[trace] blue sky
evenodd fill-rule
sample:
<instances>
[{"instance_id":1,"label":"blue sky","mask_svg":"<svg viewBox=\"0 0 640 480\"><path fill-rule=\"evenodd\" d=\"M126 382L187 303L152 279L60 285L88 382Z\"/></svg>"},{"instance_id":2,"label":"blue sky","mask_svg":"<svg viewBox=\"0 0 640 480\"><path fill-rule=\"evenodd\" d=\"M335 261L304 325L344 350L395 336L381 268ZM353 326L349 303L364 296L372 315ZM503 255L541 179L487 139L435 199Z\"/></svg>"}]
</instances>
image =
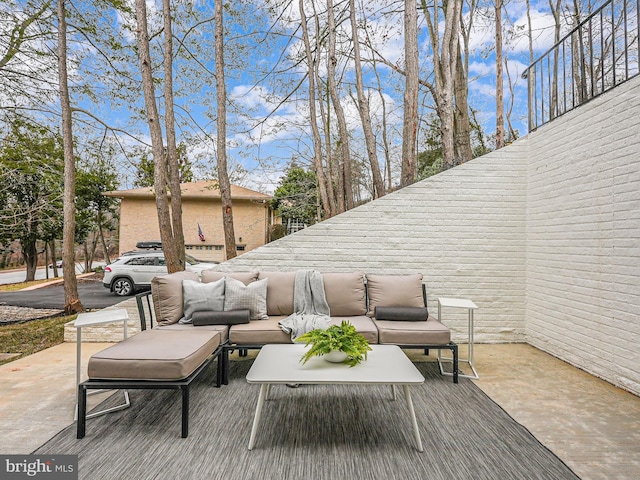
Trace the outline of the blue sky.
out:
<instances>
[{"instance_id":1,"label":"blue sky","mask_svg":"<svg viewBox=\"0 0 640 480\"><path fill-rule=\"evenodd\" d=\"M295 64L301 53L298 2L291 2L284 11L272 1L260 0L246 3L242 16L227 15L227 92L232 103L228 109L228 154L231 167L236 170L231 181L269 194L274 190L288 163L293 160L303 165L309 164L312 157L306 82L294 93L292 87L303 79L305 66ZM198 178L208 177L215 167L215 95L213 37L213 23L205 23L185 41L194 52L191 63L177 58L175 65L176 113L179 117L181 138L190 138L189 152ZM111 98L109 92L118 92L120 78L101 70L101 55L93 44L72 42L69 49L81 59L80 65L71 65L71 80L80 89L88 78L97 94L93 99L85 95L73 97L73 101L114 125L130 132L149 144L148 129L141 114L143 103L136 57L125 51L122 59L110 59L112 63L132 76L123 90L132 92L136 100ZM495 131L495 68L493 52L494 27L491 19L477 15L470 38L469 82L469 101L488 136ZM357 0L355 5L366 13L359 15L376 49L389 61L403 67L402 15L388 1L376 0L364 2ZM505 34L505 52L514 90L513 125L522 135L526 133L527 83L520 77L529 62L528 40L524 34L514 39ZM379 62L378 69L386 111L392 161L397 165L400 159L403 78ZM341 102L346 113L352 141L351 148L356 159L362 158L365 151L357 108L354 102L353 65L341 55L338 67ZM87 17L96 16L101 33L112 35L130 48L135 44L133 19L107 9L96 12L92 5L81 1L73 4ZM553 21L546 2L532 3L531 17L536 56L544 52L553 44ZM368 90L376 139L381 143L382 101L373 72L368 62L365 66L365 84ZM174 32L179 39L193 20L182 14L190 8L205 16L212 13L213 4L207 1L181 3ZM420 76L431 81L431 60L423 14L419 12ZM523 34L526 25L525 1L515 0L505 6L504 24L518 26ZM76 135L81 144L89 135L102 139L105 129L84 127L85 116L76 115ZM151 32L159 29L160 0L147 0ZM123 174L123 187L130 187L132 180L130 161L138 158L136 152L128 159L119 159ZM350 42L352 34L348 20L338 27L339 49ZM422 90L420 114L425 116L433 112L433 100ZM116 133L118 143L127 150L140 145L125 134ZM505 101L509 103L510 95L505 71ZM363 60L373 57L368 49L361 47ZM326 75L326 58L324 54L319 74ZM306 0L307 16L312 10L312 4ZM359 33L362 42L364 34L362 29Z\"/></svg>"}]
</instances>

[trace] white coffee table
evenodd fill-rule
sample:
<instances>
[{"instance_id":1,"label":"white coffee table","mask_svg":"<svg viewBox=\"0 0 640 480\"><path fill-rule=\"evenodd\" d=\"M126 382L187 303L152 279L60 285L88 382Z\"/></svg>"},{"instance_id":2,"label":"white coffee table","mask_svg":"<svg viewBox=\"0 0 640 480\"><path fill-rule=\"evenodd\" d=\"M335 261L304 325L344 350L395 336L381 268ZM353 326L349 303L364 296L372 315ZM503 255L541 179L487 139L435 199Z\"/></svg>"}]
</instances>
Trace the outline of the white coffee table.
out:
<instances>
[{"instance_id":1,"label":"white coffee table","mask_svg":"<svg viewBox=\"0 0 640 480\"><path fill-rule=\"evenodd\" d=\"M418 451L422 453L423 449L409 386L423 384L425 379L400 348L393 345L372 345L373 351L369 352L367 360L352 368L345 364L328 362L321 357L313 357L304 365L299 361L305 350L305 346L301 344L272 344L263 346L246 377L248 383L261 384L248 447L250 451L254 446L263 406L272 384L368 384L372 385L383 384L392 386L393 397L395 401L395 386L402 386L409 411L415 440Z\"/></svg>"}]
</instances>

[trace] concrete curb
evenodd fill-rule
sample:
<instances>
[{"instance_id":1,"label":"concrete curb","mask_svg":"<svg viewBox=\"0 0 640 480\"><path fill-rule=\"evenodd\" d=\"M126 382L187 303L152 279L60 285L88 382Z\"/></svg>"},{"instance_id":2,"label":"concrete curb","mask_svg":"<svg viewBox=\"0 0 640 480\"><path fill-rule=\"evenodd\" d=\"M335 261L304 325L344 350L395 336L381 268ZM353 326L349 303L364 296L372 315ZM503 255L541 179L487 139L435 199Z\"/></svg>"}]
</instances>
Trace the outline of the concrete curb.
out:
<instances>
[{"instance_id":1,"label":"concrete curb","mask_svg":"<svg viewBox=\"0 0 640 480\"><path fill-rule=\"evenodd\" d=\"M64 279L65 278L61 277L56 279L21 289L18 291L29 291L34 290L48 286L56 284L63 283ZM85 274L76 275L76 278L82 278L90 276L95 274L95 272L83 273Z\"/></svg>"}]
</instances>

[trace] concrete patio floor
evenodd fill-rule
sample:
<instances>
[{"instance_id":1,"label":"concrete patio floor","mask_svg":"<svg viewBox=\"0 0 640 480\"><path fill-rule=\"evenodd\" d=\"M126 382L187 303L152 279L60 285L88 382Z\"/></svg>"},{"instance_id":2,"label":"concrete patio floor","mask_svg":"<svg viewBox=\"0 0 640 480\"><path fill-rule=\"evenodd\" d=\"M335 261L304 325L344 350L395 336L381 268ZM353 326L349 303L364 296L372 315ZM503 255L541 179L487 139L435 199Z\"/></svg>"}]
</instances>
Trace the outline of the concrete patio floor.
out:
<instances>
[{"instance_id":1,"label":"concrete patio floor","mask_svg":"<svg viewBox=\"0 0 640 480\"><path fill-rule=\"evenodd\" d=\"M526 344L485 344L475 346L475 365L481 377L476 383L482 390L568 465L583 480L640 479L640 398L596 378ZM75 403L75 372L76 344L65 343L25 358L0 366L0 427L0 454L28 454L73 422ZM103 343L83 343L83 364L86 371L86 362L90 355L110 345ZM419 351L407 351L413 360L427 360ZM90 396L90 406L99 403L101 395ZM460 352L467 352L463 345Z\"/></svg>"}]
</instances>

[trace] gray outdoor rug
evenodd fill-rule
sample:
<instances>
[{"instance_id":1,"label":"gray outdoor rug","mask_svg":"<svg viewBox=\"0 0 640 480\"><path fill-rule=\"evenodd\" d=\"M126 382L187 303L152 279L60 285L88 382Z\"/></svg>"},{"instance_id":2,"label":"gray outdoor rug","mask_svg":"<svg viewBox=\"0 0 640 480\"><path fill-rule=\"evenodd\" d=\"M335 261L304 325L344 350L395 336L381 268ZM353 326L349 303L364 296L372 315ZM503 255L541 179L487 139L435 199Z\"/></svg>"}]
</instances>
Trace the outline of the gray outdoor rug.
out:
<instances>
[{"instance_id":1,"label":"gray outdoor rug","mask_svg":"<svg viewBox=\"0 0 640 480\"><path fill-rule=\"evenodd\" d=\"M133 405L130 409L88 420L86 438L77 441L75 424L68 427L33 453L40 454L78 454L80 479L152 479L181 480L288 479L341 480L432 479L549 480L578 478L568 467L470 381L462 378L457 386L448 377L440 377L436 363L416 363L426 380L423 386L412 387L412 395L425 452L415 450L408 410L400 389L397 401L392 401L390 387L364 386L302 386L296 389L280 386L272 386L270 398L265 404L254 450L247 448L259 386L247 384L245 378L252 360L232 362L229 385L219 388L213 387L215 368L211 368L191 389L190 436L186 439L180 438L180 397L177 391L129 391ZM115 395L104 403L120 401L120 396Z\"/></svg>"}]
</instances>

